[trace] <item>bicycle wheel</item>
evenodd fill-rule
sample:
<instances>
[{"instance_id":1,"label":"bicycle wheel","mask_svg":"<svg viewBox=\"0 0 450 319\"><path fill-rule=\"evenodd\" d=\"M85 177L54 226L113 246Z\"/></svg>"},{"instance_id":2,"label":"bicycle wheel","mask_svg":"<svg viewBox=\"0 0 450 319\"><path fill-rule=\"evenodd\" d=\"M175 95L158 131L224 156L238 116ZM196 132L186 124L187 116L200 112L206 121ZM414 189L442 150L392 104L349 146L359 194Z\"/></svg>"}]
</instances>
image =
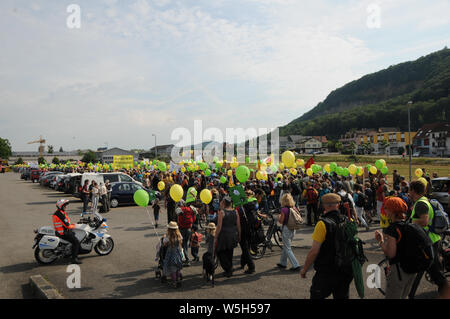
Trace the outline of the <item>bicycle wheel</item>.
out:
<instances>
[{"instance_id":1,"label":"bicycle wheel","mask_svg":"<svg viewBox=\"0 0 450 319\"><path fill-rule=\"evenodd\" d=\"M386 287L387 283L386 278L390 271L391 271L389 262L387 258L386 258L381 261L378 264L380 272L379 277L379 282L377 286L378 291L384 296L386 292ZM377 277L376 280L378 279Z\"/></svg>"},{"instance_id":2,"label":"bicycle wheel","mask_svg":"<svg viewBox=\"0 0 450 319\"><path fill-rule=\"evenodd\" d=\"M278 226L274 233L273 238L274 236L274 240L277 246L281 249L283 248L282 245L282 233L280 228Z\"/></svg>"},{"instance_id":3,"label":"bicycle wheel","mask_svg":"<svg viewBox=\"0 0 450 319\"><path fill-rule=\"evenodd\" d=\"M252 259L256 260L261 258L264 256L266 249L266 243L263 243L258 245L256 251L252 251L254 250L250 249L250 255Z\"/></svg>"}]
</instances>

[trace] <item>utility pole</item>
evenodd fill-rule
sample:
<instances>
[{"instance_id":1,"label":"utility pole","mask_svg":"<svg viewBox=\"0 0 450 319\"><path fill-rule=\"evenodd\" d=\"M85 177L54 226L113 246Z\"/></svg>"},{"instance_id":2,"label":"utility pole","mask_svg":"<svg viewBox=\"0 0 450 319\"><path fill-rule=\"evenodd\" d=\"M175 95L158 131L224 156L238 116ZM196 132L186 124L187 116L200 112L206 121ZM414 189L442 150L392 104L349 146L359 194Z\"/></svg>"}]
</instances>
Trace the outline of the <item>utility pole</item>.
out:
<instances>
[{"instance_id":1,"label":"utility pole","mask_svg":"<svg viewBox=\"0 0 450 319\"><path fill-rule=\"evenodd\" d=\"M408 103L408 136L409 154L409 183L411 183L412 179L412 167L411 169L412 155L411 139L411 135L410 116L410 110L411 106L413 103L414 102L410 101Z\"/></svg>"},{"instance_id":2,"label":"utility pole","mask_svg":"<svg viewBox=\"0 0 450 319\"><path fill-rule=\"evenodd\" d=\"M156 138L156 134L153 134L151 135L155 137L155 159L157 156L157 147Z\"/></svg>"}]
</instances>

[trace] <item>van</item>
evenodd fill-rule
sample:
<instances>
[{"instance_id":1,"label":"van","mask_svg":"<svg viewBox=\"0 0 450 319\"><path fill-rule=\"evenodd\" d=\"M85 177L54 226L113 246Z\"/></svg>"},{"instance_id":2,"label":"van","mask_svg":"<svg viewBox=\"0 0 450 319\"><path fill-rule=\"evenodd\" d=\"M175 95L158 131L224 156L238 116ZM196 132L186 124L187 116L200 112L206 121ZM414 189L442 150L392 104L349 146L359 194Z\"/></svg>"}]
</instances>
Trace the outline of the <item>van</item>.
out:
<instances>
[{"instance_id":1,"label":"van","mask_svg":"<svg viewBox=\"0 0 450 319\"><path fill-rule=\"evenodd\" d=\"M71 179L70 184L75 186L75 192L72 194L79 199L82 186L83 186L85 181L89 179L89 186L94 179L99 186L102 182L104 185L107 179L110 183L117 182L136 182L142 186L142 183L136 181L128 175L124 173L120 172L114 172L112 173L85 173L79 176L74 176L72 181Z\"/></svg>"}]
</instances>

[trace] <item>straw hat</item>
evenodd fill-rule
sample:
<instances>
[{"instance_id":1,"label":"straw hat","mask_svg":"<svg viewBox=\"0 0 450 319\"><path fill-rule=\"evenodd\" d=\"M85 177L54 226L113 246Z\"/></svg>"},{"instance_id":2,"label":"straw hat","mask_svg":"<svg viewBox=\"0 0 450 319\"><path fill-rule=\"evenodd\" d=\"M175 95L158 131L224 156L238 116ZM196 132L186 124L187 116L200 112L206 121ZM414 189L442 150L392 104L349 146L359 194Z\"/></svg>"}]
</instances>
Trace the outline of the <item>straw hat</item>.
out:
<instances>
[{"instance_id":1,"label":"straw hat","mask_svg":"<svg viewBox=\"0 0 450 319\"><path fill-rule=\"evenodd\" d=\"M209 229L216 229L216 225L215 224L211 222L212 223L210 223L204 228Z\"/></svg>"},{"instance_id":2,"label":"straw hat","mask_svg":"<svg viewBox=\"0 0 450 319\"><path fill-rule=\"evenodd\" d=\"M167 228L172 229L177 229L179 228L176 222L173 221L171 222L167 225Z\"/></svg>"}]
</instances>

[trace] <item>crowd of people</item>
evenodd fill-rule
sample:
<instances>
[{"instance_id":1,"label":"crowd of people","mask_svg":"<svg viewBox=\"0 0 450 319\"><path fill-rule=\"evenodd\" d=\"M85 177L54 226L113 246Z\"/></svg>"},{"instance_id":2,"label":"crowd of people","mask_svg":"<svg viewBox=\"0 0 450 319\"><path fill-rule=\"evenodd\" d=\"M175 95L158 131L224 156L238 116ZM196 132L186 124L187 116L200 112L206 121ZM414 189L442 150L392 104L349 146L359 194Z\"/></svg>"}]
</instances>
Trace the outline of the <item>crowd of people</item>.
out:
<instances>
[{"instance_id":1,"label":"crowd of people","mask_svg":"<svg viewBox=\"0 0 450 319\"><path fill-rule=\"evenodd\" d=\"M399 240L392 240L399 232L392 227L409 219L420 225L430 235L428 227L433 217L428 206L421 206L428 201L427 196L430 192L431 179L423 168L425 178L430 182L426 185L418 181L409 183L394 170L391 183L387 183L387 177L380 173L366 177L339 176L334 173L315 174L309 177L301 170L294 176L287 170L281 172L282 178L270 174L266 180L259 180L254 177L243 183L248 202L240 207L234 207L229 192L229 188L239 183L235 175L227 176L225 171L213 171L210 176L205 176L204 172L168 173L157 171L142 173L138 171L128 171L131 176L142 181L145 187L156 189L160 181L164 181L166 192L162 195L167 211L168 239L172 230L176 227L180 234L177 241L166 241L167 245L177 245L181 263L177 262L176 273L181 272L181 268L190 265L189 246L193 260L198 261L199 236L191 236L196 233L201 210L206 214L209 228L214 225L214 246L209 238L207 253L216 254L226 277L231 277L233 273L232 261L235 248L239 245L241 249L240 263L246 274L255 273L255 264L251 255L257 249L255 243L257 235L254 229L259 220L275 210L280 214L277 220L282 229L283 252L276 267L286 269L289 261L292 266L289 270L300 273L304 279L308 270L313 263L316 271L310 292L312 298L326 298L332 294L336 298L349 298L349 286L353 278L349 269L337 270L333 263L333 234L336 223L327 222L339 215L355 221L361 230L370 231L370 225L381 226L382 231L377 231L374 236L392 263L396 264L403 248ZM291 244L296 231L288 228L287 223L291 209L298 209L305 206L305 227L313 227L313 244L302 268L291 248ZM418 284L423 273L407 273L402 277L402 271L387 277L387 298L405 298L411 287ZM438 251L440 237L433 237L434 259L433 266L427 270L441 292L448 290L448 284L440 269ZM180 184L184 191L184 198L178 202L173 201L169 193L170 185ZM209 204L203 204L196 195L203 189L211 189L212 199ZM175 288L180 286L179 276L171 272ZM395 241L399 249L393 253L392 246ZM221 181L222 175L227 178L226 182ZM426 222L421 216L428 215Z\"/></svg>"},{"instance_id":2,"label":"crowd of people","mask_svg":"<svg viewBox=\"0 0 450 319\"><path fill-rule=\"evenodd\" d=\"M427 197L431 191L431 179L423 168L424 176L428 183L417 181L409 183L394 170L391 183L381 172L364 176L341 176L334 173L315 173L310 176L300 168L295 175L287 169L259 180L254 173L244 184L239 182L234 171L230 175L226 169L214 170L207 177L204 171L188 172L167 172L133 169L124 171L148 189L161 191L161 197L157 197L151 204L155 220L155 227L158 227L161 206L165 206L167 213L167 232L162 241L162 246L167 248L162 264L164 276L172 278L174 287L181 287L182 268L200 260L199 251L204 237L198 230L199 219L204 218L207 224L205 236L206 242L206 251L202 256L204 268L211 264L215 255L224 272L224 277L233 276L233 254L239 244L241 250L240 265L247 275L256 271L252 254L256 253L262 229L261 220L274 213L279 214L276 220L281 227L283 252L276 267L286 269L291 264L290 271L297 272L304 278L313 264L315 271L310 292L311 299L326 298L332 294L335 298L348 298L353 275L349 267L341 269L335 265L336 246L333 239L342 218L348 221L354 221L361 231L370 231L371 224L382 229L376 231L374 237L392 265L396 265L397 271L392 271L387 278L386 298L406 298L417 286L425 271L405 270L401 261L409 236L401 236L404 224L411 221L425 232L431 240L433 248L433 265L426 270L442 294L448 291L448 283L442 272L438 253L441 237L429 230L434 215ZM304 227L313 227L313 244L302 267L291 247L296 230L288 226L289 216L303 209ZM100 201L104 212L109 211L109 199L111 187L108 181L103 185L97 185L95 181L86 181L82 188L83 212L88 210L88 202L92 202L91 209L96 210ZM239 184L243 186L246 198L246 203L237 207L231 198L230 189ZM183 198L177 202L171 198L170 189L175 183L183 188ZM198 195L204 189L211 190L212 198L208 204L203 204ZM160 181L164 186L163 190L159 189Z\"/></svg>"}]
</instances>

